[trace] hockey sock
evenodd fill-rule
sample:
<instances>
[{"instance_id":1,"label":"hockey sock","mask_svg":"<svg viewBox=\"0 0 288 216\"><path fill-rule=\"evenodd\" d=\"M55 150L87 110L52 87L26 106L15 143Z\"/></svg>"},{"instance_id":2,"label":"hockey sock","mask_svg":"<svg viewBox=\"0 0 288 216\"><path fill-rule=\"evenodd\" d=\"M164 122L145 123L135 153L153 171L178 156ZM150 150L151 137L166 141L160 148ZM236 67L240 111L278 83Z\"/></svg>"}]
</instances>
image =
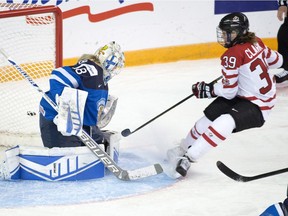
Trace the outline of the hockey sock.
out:
<instances>
[{"instance_id":1,"label":"hockey sock","mask_svg":"<svg viewBox=\"0 0 288 216\"><path fill-rule=\"evenodd\" d=\"M212 123L208 128L193 144L187 151L187 155L192 161L196 161L214 147L218 146L218 144L226 139L226 137L230 135L235 127L235 122L231 115L227 114L219 116L215 121L212 122Z\"/></svg>"},{"instance_id":2,"label":"hockey sock","mask_svg":"<svg viewBox=\"0 0 288 216\"><path fill-rule=\"evenodd\" d=\"M181 143L181 147L186 150L193 145L193 144L207 129L212 122L205 116L204 116L198 120L193 127L189 132L187 135L185 141Z\"/></svg>"}]
</instances>

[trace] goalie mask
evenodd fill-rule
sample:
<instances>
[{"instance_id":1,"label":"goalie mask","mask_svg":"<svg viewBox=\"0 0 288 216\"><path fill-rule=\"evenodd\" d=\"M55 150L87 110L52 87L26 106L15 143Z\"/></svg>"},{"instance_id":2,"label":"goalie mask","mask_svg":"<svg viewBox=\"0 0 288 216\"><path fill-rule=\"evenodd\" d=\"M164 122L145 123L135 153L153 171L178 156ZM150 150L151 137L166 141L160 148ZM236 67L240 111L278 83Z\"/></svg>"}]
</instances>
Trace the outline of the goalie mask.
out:
<instances>
[{"instance_id":1,"label":"goalie mask","mask_svg":"<svg viewBox=\"0 0 288 216\"><path fill-rule=\"evenodd\" d=\"M125 63L125 59L124 54L121 50L121 49L120 45L113 41L108 44L104 46L99 48L95 53L95 55L99 60L102 67L104 76L103 78L105 83L106 83L114 76L120 73L121 69L124 67Z\"/></svg>"},{"instance_id":2,"label":"goalie mask","mask_svg":"<svg viewBox=\"0 0 288 216\"><path fill-rule=\"evenodd\" d=\"M246 35L248 33L249 29L249 21L247 17L242 13L238 12L236 13L232 13L227 15L222 18L217 29L217 42L226 48L229 48L237 44L243 43L242 42L241 37Z\"/></svg>"}]
</instances>

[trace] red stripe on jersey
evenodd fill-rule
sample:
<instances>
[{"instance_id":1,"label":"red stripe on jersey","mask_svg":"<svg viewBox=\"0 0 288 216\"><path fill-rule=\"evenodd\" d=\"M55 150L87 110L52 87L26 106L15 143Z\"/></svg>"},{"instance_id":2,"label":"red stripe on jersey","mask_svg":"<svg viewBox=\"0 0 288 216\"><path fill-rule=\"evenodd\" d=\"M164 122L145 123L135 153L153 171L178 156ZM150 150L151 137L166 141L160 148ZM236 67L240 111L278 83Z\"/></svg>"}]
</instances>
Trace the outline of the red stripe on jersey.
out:
<instances>
[{"instance_id":1,"label":"red stripe on jersey","mask_svg":"<svg viewBox=\"0 0 288 216\"><path fill-rule=\"evenodd\" d=\"M238 76L238 74L231 74L233 75L228 75L225 77L229 79L233 78L237 78Z\"/></svg>"},{"instance_id":2,"label":"red stripe on jersey","mask_svg":"<svg viewBox=\"0 0 288 216\"><path fill-rule=\"evenodd\" d=\"M223 69L222 68L222 73L225 78L226 79L230 79L239 77L238 76L238 74L227 75L226 71L225 73ZM234 68L234 70L235 70L235 69Z\"/></svg>"},{"instance_id":3,"label":"red stripe on jersey","mask_svg":"<svg viewBox=\"0 0 288 216\"><path fill-rule=\"evenodd\" d=\"M276 64L279 60L279 56L277 52L276 55L276 59L272 62L268 64L270 66Z\"/></svg>"},{"instance_id":4,"label":"red stripe on jersey","mask_svg":"<svg viewBox=\"0 0 288 216\"><path fill-rule=\"evenodd\" d=\"M274 96L266 100L260 100L264 102L269 102L275 99L276 98L276 94L274 94Z\"/></svg>"},{"instance_id":5,"label":"red stripe on jersey","mask_svg":"<svg viewBox=\"0 0 288 216\"><path fill-rule=\"evenodd\" d=\"M270 107L266 106L262 106L261 105L260 110L270 110L275 106Z\"/></svg>"},{"instance_id":6,"label":"red stripe on jersey","mask_svg":"<svg viewBox=\"0 0 288 216\"><path fill-rule=\"evenodd\" d=\"M223 142L226 138L216 131L213 127L209 126L208 129L212 132L220 139L221 139Z\"/></svg>"},{"instance_id":7,"label":"red stripe on jersey","mask_svg":"<svg viewBox=\"0 0 288 216\"><path fill-rule=\"evenodd\" d=\"M227 79L233 79L238 77L238 74L233 74L227 75L227 73L225 73L222 69L222 73L226 80Z\"/></svg>"},{"instance_id":8,"label":"red stripe on jersey","mask_svg":"<svg viewBox=\"0 0 288 216\"><path fill-rule=\"evenodd\" d=\"M271 49L268 48L268 52L266 58L270 58L271 56Z\"/></svg>"},{"instance_id":9,"label":"red stripe on jersey","mask_svg":"<svg viewBox=\"0 0 288 216\"><path fill-rule=\"evenodd\" d=\"M215 147L217 147L217 144L214 142L204 133L203 135L202 133L202 136L207 142L208 143L212 146Z\"/></svg>"},{"instance_id":10,"label":"red stripe on jersey","mask_svg":"<svg viewBox=\"0 0 288 216\"><path fill-rule=\"evenodd\" d=\"M276 98L276 94L274 94L274 96L266 100L263 100L258 98L254 96L252 97L248 97L240 96L238 97L243 98L251 101L256 100L261 100L263 102L270 102Z\"/></svg>"}]
</instances>

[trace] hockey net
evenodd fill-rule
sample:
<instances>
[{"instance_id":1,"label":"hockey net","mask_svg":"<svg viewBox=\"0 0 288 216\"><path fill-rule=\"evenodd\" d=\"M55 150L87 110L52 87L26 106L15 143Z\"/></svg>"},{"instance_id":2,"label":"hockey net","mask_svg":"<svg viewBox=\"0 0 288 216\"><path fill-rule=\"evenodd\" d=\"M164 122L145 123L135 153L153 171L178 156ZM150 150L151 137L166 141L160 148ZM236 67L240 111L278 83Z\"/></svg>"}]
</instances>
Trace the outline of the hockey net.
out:
<instances>
[{"instance_id":1,"label":"hockey net","mask_svg":"<svg viewBox=\"0 0 288 216\"><path fill-rule=\"evenodd\" d=\"M41 6L22 4L14 4L0 3L0 24L1 28L0 39L0 48L4 50L17 64L21 66L36 83L44 90L48 90L48 76L54 68L62 65L62 21L61 10L55 6ZM39 102L42 96L25 80L24 80L14 67L9 64L6 59L0 57L0 146L28 145L42 145L40 137L39 122Z\"/></svg>"}]
</instances>

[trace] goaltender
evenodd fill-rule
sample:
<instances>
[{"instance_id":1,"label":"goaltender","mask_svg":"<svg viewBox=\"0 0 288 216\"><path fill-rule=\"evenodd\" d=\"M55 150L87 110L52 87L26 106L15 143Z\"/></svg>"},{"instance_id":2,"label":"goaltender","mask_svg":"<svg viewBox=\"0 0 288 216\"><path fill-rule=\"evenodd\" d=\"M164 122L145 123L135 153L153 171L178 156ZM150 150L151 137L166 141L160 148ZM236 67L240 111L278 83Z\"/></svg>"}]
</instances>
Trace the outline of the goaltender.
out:
<instances>
[{"instance_id":1,"label":"goaltender","mask_svg":"<svg viewBox=\"0 0 288 216\"><path fill-rule=\"evenodd\" d=\"M84 130L99 144L104 144L106 150L108 143L108 134L100 130L110 122L115 110L118 98L108 95L108 81L114 76L118 74L124 66L125 62L125 58L120 46L116 42L111 42L100 48L93 54L85 54L81 56L76 65L57 68L52 71L49 81L50 85L50 89L46 92L47 96L53 100L57 104L59 108L58 112L54 110L52 106L43 97L40 103L40 126L41 136L44 146L49 148L56 147L75 147L84 145L76 135L80 130Z\"/></svg>"}]
</instances>

